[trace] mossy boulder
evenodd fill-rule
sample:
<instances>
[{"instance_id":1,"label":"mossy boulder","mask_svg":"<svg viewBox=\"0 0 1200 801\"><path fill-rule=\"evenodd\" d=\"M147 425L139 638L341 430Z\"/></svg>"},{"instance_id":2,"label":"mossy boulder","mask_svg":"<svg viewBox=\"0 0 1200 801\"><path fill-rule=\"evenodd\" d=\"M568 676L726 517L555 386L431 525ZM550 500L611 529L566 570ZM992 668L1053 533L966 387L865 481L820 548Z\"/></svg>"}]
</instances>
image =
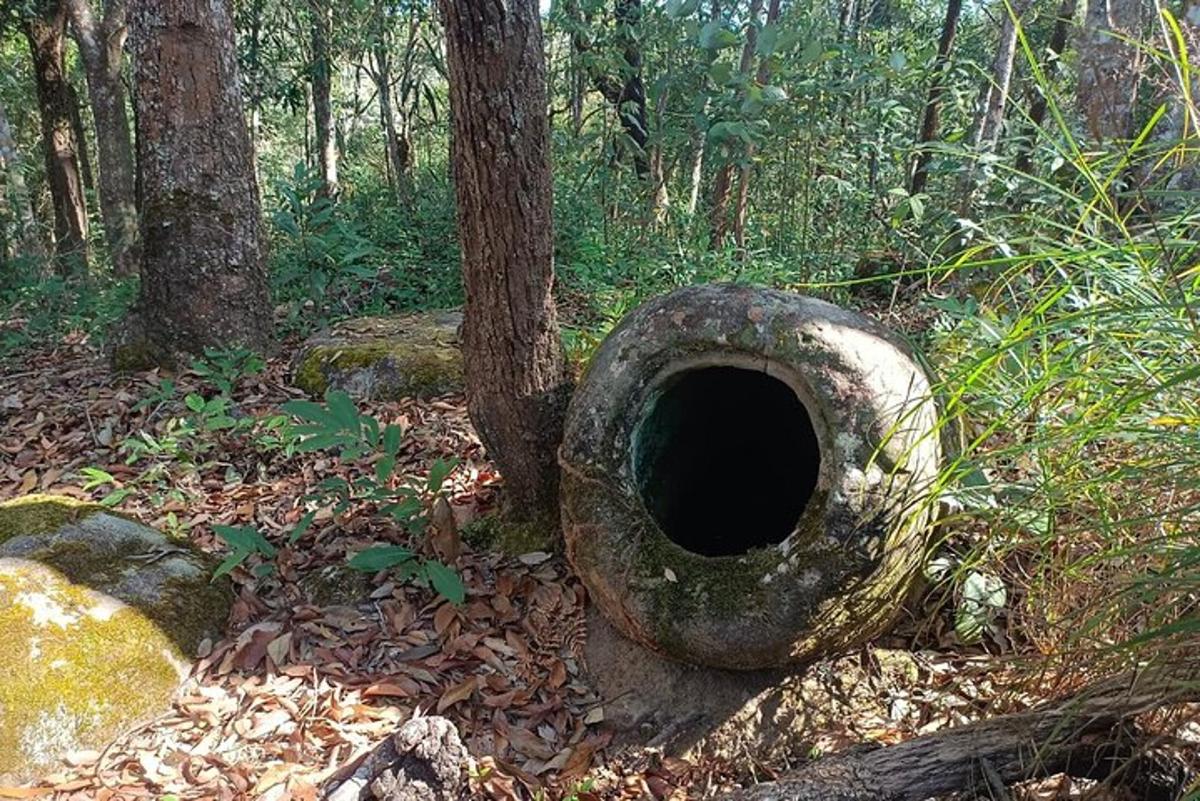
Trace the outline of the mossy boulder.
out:
<instances>
[{"instance_id":1,"label":"mossy boulder","mask_svg":"<svg viewBox=\"0 0 1200 801\"><path fill-rule=\"evenodd\" d=\"M315 397L323 396L328 389L339 389L358 399L395 400L406 397L429 397L463 390L464 383L459 331L463 317L458 311L441 311L390 317L364 318L342 322L309 338L298 351L292 366L294 384Z\"/></svg>"},{"instance_id":2,"label":"mossy boulder","mask_svg":"<svg viewBox=\"0 0 1200 801\"><path fill-rule=\"evenodd\" d=\"M188 544L89 504L56 496L31 496L0 504L0 783L32 779L70 750L100 748L131 725L166 709L202 639L221 635L233 596L225 583L210 583L213 562Z\"/></svg>"}]
</instances>

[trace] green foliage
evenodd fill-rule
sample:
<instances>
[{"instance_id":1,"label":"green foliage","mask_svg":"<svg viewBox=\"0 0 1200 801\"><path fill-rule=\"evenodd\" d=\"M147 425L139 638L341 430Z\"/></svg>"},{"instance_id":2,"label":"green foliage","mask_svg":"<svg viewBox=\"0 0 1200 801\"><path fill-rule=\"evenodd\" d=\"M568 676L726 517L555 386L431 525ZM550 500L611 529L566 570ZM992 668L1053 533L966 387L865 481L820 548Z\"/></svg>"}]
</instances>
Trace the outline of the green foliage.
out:
<instances>
[{"instance_id":1,"label":"green foliage","mask_svg":"<svg viewBox=\"0 0 1200 801\"><path fill-rule=\"evenodd\" d=\"M412 534L422 533L428 525L428 511L457 463L438 460L432 465L427 480L419 483L395 475L396 459L402 445L403 431L397 424L381 425L377 418L360 413L348 395L335 390L327 393L324 404L300 400L284 404L284 411L302 421L293 428L296 450L301 452L334 451L341 463L364 462L373 464L373 468L349 479L334 475L321 481L316 492L305 497L305 503L329 510L336 516L362 509L389 519ZM350 557L349 566L369 572L395 568L399 578L421 580L455 603L461 603L465 596L465 588L456 572L435 560L422 560L410 549L389 545L366 549ZM316 513L315 509L308 512L289 539L295 543L311 523Z\"/></svg>"}]
</instances>

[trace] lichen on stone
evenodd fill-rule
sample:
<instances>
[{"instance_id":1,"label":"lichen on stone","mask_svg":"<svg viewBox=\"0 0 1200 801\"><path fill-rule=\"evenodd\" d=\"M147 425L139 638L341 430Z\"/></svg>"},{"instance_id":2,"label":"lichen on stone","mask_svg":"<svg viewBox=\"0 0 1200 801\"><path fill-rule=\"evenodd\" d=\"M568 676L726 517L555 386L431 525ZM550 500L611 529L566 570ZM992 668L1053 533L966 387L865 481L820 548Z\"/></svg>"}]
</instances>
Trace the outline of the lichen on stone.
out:
<instances>
[{"instance_id":1,"label":"lichen on stone","mask_svg":"<svg viewBox=\"0 0 1200 801\"><path fill-rule=\"evenodd\" d=\"M463 384L463 365L458 336L461 315L456 312L431 312L395 317L360 319L346 322L313 336L302 346L293 362L293 383L311 395L319 397L332 388L366 399L392 400L413 396L425 397L462 390Z\"/></svg>"},{"instance_id":2,"label":"lichen on stone","mask_svg":"<svg viewBox=\"0 0 1200 801\"><path fill-rule=\"evenodd\" d=\"M132 723L164 707L180 681L186 663L177 646L148 617L89 588L75 584L55 570L34 562L0 558L0 774L26 780L69 750L99 746Z\"/></svg>"},{"instance_id":3,"label":"lichen on stone","mask_svg":"<svg viewBox=\"0 0 1200 801\"><path fill-rule=\"evenodd\" d=\"M64 497L38 495L0 503L0 779L28 779L68 749L103 747L114 734L166 706L201 638L217 636L224 627L232 597L227 582L210 582L213 560L193 547L93 504Z\"/></svg>"}]
</instances>

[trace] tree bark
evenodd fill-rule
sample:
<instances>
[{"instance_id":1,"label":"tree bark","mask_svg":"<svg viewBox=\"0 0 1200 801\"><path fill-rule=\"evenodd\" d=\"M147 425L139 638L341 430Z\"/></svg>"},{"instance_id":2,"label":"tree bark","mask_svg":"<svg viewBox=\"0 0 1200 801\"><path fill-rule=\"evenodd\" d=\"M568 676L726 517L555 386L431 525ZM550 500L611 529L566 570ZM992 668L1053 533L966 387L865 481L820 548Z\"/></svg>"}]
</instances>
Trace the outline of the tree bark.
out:
<instances>
[{"instance_id":1,"label":"tree bark","mask_svg":"<svg viewBox=\"0 0 1200 801\"><path fill-rule=\"evenodd\" d=\"M710 214L710 250L718 250L724 247L729 228L728 213L729 197L733 184L733 175L734 165L726 151L726 157L720 166L714 181ZM749 76L757 43L757 27L762 7L762 0L751 0L746 28L746 40L742 51L739 69L742 75Z\"/></svg>"},{"instance_id":2,"label":"tree bark","mask_svg":"<svg viewBox=\"0 0 1200 801\"><path fill-rule=\"evenodd\" d=\"M1138 42L1143 25L1141 0L1088 0L1084 23L1079 42L1078 92L1079 104L1091 135L1099 145L1129 139L1132 132L1143 58L1139 48L1122 40L1122 35Z\"/></svg>"},{"instance_id":3,"label":"tree bark","mask_svg":"<svg viewBox=\"0 0 1200 801\"><path fill-rule=\"evenodd\" d=\"M989 81L980 98L979 115L973 141L973 149L967 169L963 171L960 186L960 216L965 217L969 215L976 189L976 178L982 156L995 152L1002 129L1010 89L1018 38L1018 27L1021 18L1033 0L1001 0L1004 14L995 55L991 67Z\"/></svg>"},{"instance_id":4,"label":"tree bark","mask_svg":"<svg viewBox=\"0 0 1200 801\"><path fill-rule=\"evenodd\" d=\"M1176 703L1195 699L1195 675L1186 680L1160 675L1148 677L1130 676L1086 690L1071 698L1029 711L1001 716L916 738L897 745L825 758L788 776L725 797L727 801L914 801L980 788L991 797L1005 786L1033 778L1061 773L1103 779L1128 763L1130 753L1121 753L1122 725L1138 715ZM1178 789L1186 786L1186 775Z\"/></svg>"},{"instance_id":5,"label":"tree bark","mask_svg":"<svg viewBox=\"0 0 1200 801\"><path fill-rule=\"evenodd\" d=\"M324 0L309 0L311 19L311 43L312 53L311 78L317 164L322 184L322 193L329 198L336 197L338 190L338 156L331 96L332 69L329 40L330 28L330 10Z\"/></svg>"},{"instance_id":6,"label":"tree bark","mask_svg":"<svg viewBox=\"0 0 1200 801\"><path fill-rule=\"evenodd\" d=\"M975 145L978 152L987 153L994 151L1001 132L1009 95L1017 45L1017 25L1032 0L1013 0L1011 6L1006 2L1002 3L1004 15L995 57L992 63L989 82L980 104L980 116L976 131Z\"/></svg>"},{"instance_id":7,"label":"tree bark","mask_svg":"<svg viewBox=\"0 0 1200 801\"><path fill-rule=\"evenodd\" d=\"M546 522L557 520L558 473L556 455L571 387L560 341L552 293L553 275L552 193L547 95L540 17L536 0L441 0L445 22L452 120L451 154L465 285L464 355L469 415L504 477L509 514Z\"/></svg>"},{"instance_id":8,"label":"tree bark","mask_svg":"<svg viewBox=\"0 0 1200 801\"><path fill-rule=\"evenodd\" d=\"M1030 87L1034 96L1029 109L1029 119L1021 142L1015 168L1020 172L1029 173L1032 168L1032 158L1039 130L1044 122L1048 106L1048 99L1043 88L1035 85ZM1077 7L1078 0L1063 0L1056 19L1047 48L1046 62L1041 71L1048 81L1055 75L1066 45Z\"/></svg>"},{"instance_id":9,"label":"tree bark","mask_svg":"<svg viewBox=\"0 0 1200 801\"><path fill-rule=\"evenodd\" d=\"M55 215L55 255L59 271L65 273L85 271L87 263L88 218L80 160L80 144L76 138L73 117L75 99L65 72L64 51L67 18L65 9L58 0L42 0L24 21L24 30L33 59L47 176Z\"/></svg>"},{"instance_id":10,"label":"tree bark","mask_svg":"<svg viewBox=\"0 0 1200 801\"><path fill-rule=\"evenodd\" d=\"M924 192L928 178L928 170L931 154L929 148L937 136L942 96L950 61L950 55L961 15L962 0L949 0L940 35L931 81L916 145L916 154L911 174L909 193L913 195Z\"/></svg>"},{"instance_id":11,"label":"tree bark","mask_svg":"<svg viewBox=\"0 0 1200 801\"><path fill-rule=\"evenodd\" d=\"M745 229L748 207L749 187L753 169L753 159L756 152L755 144L751 143L746 148L745 161L740 170L738 192L733 224L734 240L739 251L745 253ZM760 64L756 77L756 84L761 87L767 85L770 80L770 65L767 57L760 57ZM780 0L769 0L765 23L765 27L777 22L780 11Z\"/></svg>"},{"instance_id":12,"label":"tree bark","mask_svg":"<svg viewBox=\"0 0 1200 801\"><path fill-rule=\"evenodd\" d=\"M244 346L262 351L270 341L272 311L267 290L258 193L249 134L243 115L231 10L228 0L133 0L129 11L137 109L138 158L144 195L142 278L138 320L149 360L169 363L178 352L199 352L205 347Z\"/></svg>"},{"instance_id":13,"label":"tree bark","mask_svg":"<svg viewBox=\"0 0 1200 801\"><path fill-rule=\"evenodd\" d=\"M126 35L126 0L111 0L105 4L103 15L98 23L88 0L65 0L72 27L83 61L94 122L98 153L100 207L113 268L116 275L129 276L136 273L140 259L134 157L130 126L127 114L125 89L121 76L124 43Z\"/></svg>"},{"instance_id":14,"label":"tree bark","mask_svg":"<svg viewBox=\"0 0 1200 801\"><path fill-rule=\"evenodd\" d=\"M16 222L16 254L43 261L48 256L33 211L31 198L24 180L24 167L5 108L0 103L0 171L5 177L7 185L7 198Z\"/></svg>"}]
</instances>

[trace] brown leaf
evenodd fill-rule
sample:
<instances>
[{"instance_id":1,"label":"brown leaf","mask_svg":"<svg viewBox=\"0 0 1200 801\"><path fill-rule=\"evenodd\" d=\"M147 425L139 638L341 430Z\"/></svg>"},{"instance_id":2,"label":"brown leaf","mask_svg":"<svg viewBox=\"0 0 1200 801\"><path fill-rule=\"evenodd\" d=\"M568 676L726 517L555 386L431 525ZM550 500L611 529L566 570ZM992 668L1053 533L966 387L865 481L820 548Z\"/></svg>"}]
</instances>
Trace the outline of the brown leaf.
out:
<instances>
[{"instance_id":1,"label":"brown leaf","mask_svg":"<svg viewBox=\"0 0 1200 801\"><path fill-rule=\"evenodd\" d=\"M438 702L436 709L439 714L451 707L455 704L465 700L473 694L478 685L478 679L475 677L471 677L461 683L450 688L442 695Z\"/></svg>"},{"instance_id":2,"label":"brown leaf","mask_svg":"<svg viewBox=\"0 0 1200 801\"><path fill-rule=\"evenodd\" d=\"M410 688L403 686L398 682L386 681L381 681L370 685L363 690L362 694L364 698L377 697L401 697L405 698L410 697L414 694Z\"/></svg>"}]
</instances>

